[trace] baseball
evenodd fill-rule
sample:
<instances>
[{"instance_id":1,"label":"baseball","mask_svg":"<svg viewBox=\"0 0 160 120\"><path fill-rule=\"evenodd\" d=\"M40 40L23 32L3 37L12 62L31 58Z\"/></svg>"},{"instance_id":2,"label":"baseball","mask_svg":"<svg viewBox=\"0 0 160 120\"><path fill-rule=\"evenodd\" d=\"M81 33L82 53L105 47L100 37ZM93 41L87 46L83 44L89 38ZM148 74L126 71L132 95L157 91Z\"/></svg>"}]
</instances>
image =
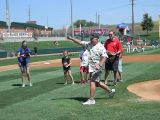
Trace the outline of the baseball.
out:
<instances>
[{"instance_id":1,"label":"baseball","mask_svg":"<svg viewBox=\"0 0 160 120\"><path fill-rule=\"evenodd\" d=\"M112 92L115 92L115 89L112 89Z\"/></svg>"}]
</instances>

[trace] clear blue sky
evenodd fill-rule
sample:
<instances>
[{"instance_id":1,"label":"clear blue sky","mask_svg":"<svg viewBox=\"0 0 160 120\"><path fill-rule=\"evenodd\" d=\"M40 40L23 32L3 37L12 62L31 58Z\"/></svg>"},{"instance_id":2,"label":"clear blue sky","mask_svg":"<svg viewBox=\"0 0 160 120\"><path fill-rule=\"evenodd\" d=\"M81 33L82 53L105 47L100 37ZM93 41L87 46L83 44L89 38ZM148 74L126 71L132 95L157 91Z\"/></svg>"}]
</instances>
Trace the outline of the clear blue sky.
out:
<instances>
[{"instance_id":1,"label":"clear blue sky","mask_svg":"<svg viewBox=\"0 0 160 120\"><path fill-rule=\"evenodd\" d=\"M26 22L28 19L28 9L30 4L31 10L31 20L35 20L38 24L46 26L47 24L47 16L48 18L48 25L56 29L61 28L66 25L70 25L70 0L10 0L10 10L11 22ZM79 19L86 19L86 20L95 22L96 20L96 11L100 16L100 23L105 24L118 24L123 22L127 23L131 23L131 0L72 0L73 4L73 20L74 22ZM158 18L158 15L160 15L160 0L135 0L135 22L141 22L143 18L143 13L148 13L152 18L155 22ZM6 0L0 0L0 20L6 21L5 20L5 16Z\"/></svg>"}]
</instances>

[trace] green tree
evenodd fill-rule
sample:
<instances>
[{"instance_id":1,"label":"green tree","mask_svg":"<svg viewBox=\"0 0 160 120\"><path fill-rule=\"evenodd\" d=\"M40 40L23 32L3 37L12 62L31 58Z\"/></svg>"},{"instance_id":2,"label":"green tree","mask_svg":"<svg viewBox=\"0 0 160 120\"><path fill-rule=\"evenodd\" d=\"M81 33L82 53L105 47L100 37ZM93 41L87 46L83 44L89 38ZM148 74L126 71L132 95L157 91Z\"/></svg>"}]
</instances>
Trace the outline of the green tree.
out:
<instances>
[{"instance_id":1,"label":"green tree","mask_svg":"<svg viewBox=\"0 0 160 120\"><path fill-rule=\"evenodd\" d=\"M97 24L91 21L87 22L89 21L83 20L77 20L74 24L74 26L79 27L81 23L82 28L83 27L86 27L97 26Z\"/></svg>"},{"instance_id":2,"label":"green tree","mask_svg":"<svg viewBox=\"0 0 160 120\"><path fill-rule=\"evenodd\" d=\"M148 15L148 13L145 13L143 16L143 20L141 24L142 28L142 30L147 32L147 36L148 34L148 33L150 30L151 32L154 26L154 24L152 20L151 16Z\"/></svg>"},{"instance_id":3,"label":"green tree","mask_svg":"<svg viewBox=\"0 0 160 120\"><path fill-rule=\"evenodd\" d=\"M99 25L91 21L90 21L86 23L88 24L87 25L88 27L92 26L96 26Z\"/></svg>"},{"instance_id":4,"label":"green tree","mask_svg":"<svg viewBox=\"0 0 160 120\"><path fill-rule=\"evenodd\" d=\"M81 23L82 28L83 27L87 25L87 21L85 20L77 20L74 24L74 26L79 27Z\"/></svg>"}]
</instances>

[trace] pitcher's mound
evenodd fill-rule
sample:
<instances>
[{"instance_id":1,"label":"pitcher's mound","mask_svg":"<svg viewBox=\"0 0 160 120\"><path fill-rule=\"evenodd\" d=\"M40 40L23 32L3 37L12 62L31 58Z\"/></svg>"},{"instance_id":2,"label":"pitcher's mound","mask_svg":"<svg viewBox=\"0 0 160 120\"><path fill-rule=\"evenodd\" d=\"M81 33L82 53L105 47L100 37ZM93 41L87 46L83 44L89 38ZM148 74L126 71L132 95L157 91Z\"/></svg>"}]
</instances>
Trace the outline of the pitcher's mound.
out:
<instances>
[{"instance_id":1,"label":"pitcher's mound","mask_svg":"<svg viewBox=\"0 0 160 120\"><path fill-rule=\"evenodd\" d=\"M134 84L128 86L127 89L131 92L137 95L138 96L139 96L147 100L151 100L160 101L160 80L150 80L152 81L148 81Z\"/></svg>"}]
</instances>

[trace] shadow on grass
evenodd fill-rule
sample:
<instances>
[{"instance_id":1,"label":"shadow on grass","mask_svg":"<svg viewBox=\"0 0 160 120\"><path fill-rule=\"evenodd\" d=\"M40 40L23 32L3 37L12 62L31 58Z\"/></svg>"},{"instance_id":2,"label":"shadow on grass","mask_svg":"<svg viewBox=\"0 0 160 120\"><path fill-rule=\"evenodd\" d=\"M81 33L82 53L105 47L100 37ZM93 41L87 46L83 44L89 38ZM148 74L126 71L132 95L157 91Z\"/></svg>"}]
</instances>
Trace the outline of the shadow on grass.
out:
<instances>
[{"instance_id":1,"label":"shadow on grass","mask_svg":"<svg viewBox=\"0 0 160 120\"><path fill-rule=\"evenodd\" d=\"M22 86L22 84L12 84L12 86Z\"/></svg>"},{"instance_id":2,"label":"shadow on grass","mask_svg":"<svg viewBox=\"0 0 160 120\"><path fill-rule=\"evenodd\" d=\"M55 83L58 84L65 84L63 83Z\"/></svg>"},{"instance_id":3,"label":"shadow on grass","mask_svg":"<svg viewBox=\"0 0 160 120\"><path fill-rule=\"evenodd\" d=\"M80 82L79 81L75 81L75 84L80 84ZM64 82L57 82L59 83L55 83L58 84L64 84ZM73 84L70 82L68 82L68 84Z\"/></svg>"},{"instance_id":4,"label":"shadow on grass","mask_svg":"<svg viewBox=\"0 0 160 120\"><path fill-rule=\"evenodd\" d=\"M88 98L84 97L72 97L70 98L62 98L50 99L53 100L62 100L67 99L76 100L82 102L86 101Z\"/></svg>"},{"instance_id":5,"label":"shadow on grass","mask_svg":"<svg viewBox=\"0 0 160 120\"><path fill-rule=\"evenodd\" d=\"M50 99L55 101L58 100L63 100L67 99L74 100L81 102L85 102L90 98L82 97L73 97L69 98L60 98ZM97 100L100 99L98 100L103 99L113 99L113 96L112 98L108 96L109 97L96 98L95 99Z\"/></svg>"}]
</instances>

